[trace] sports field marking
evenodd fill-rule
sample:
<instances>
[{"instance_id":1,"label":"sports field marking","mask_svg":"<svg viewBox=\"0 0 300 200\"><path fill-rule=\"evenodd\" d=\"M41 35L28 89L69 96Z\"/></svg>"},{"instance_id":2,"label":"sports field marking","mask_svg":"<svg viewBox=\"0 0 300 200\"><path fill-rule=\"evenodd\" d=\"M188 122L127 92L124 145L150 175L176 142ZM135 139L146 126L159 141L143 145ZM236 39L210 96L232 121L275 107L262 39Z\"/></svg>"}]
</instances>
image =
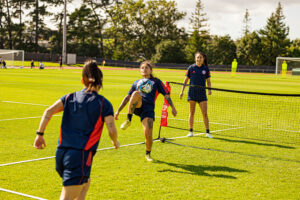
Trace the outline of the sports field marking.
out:
<instances>
[{"instance_id":1,"label":"sports field marking","mask_svg":"<svg viewBox=\"0 0 300 200\"><path fill-rule=\"evenodd\" d=\"M23 196L34 199L41 200L46 200L46 199L30 195L22 193L21 193L14 191L9 190L2 188L0 188L0 191L6 192L18 195Z\"/></svg>"},{"instance_id":2,"label":"sports field marking","mask_svg":"<svg viewBox=\"0 0 300 200\"><path fill-rule=\"evenodd\" d=\"M41 160L52 159L50 158L55 158L55 156L49 156L51 157L47 157L41 158L28 160L20 161L9 163L4 164L0 164L0 167L7 166L11 165L24 163L37 161ZM139 143L135 143L123 145L119 146L121 147L125 147L137 145L143 144L146 142L137 142ZM242 128L244 127L236 127L238 128L233 128L225 129L221 130L211 131L211 133L225 131L233 129L237 129ZM105 148L97 149L97 151L101 151L105 150L114 149L114 147L109 147ZM169 138L170 139L176 139L183 138L187 138L187 136L181 136L177 137ZM195 136L200 135L206 134L204 133L197 133L199 134L195 134ZM154 142L155 142L159 140L154 140Z\"/></svg>"},{"instance_id":3,"label":"sports field marking","mask_svg":"<svg viewBox=\"0 0 300 200\"><path fill-rule=\"evenodd\" d=\"M237 126L239 125L226 124L222 123L212 122L211 121L208 123L213 124L223 125L230 126ZM168 119L174 120L185 121L189 121L186 119L181 119L173 118L169 118ZM202 121L193 121L196 122L204 122ZM159 116L158 118L160 118Z\"/></svg>"},{"instance_id":4,"label":"sports field marking","mask_svg":"<svg viewBox=\"0 0 300 200\"><path fill-rule=\"evenodd\" d=\"M47 106L47 107L51 105L40 104L28 103L20 102L6 101L0 101L2 102L9 103L20 104L33 105L43 106Z\"/></svg>"},{"instance_id":5,"label":"sports field marking","mask_svg":"<svg viewBox=\"0 0 300 200\"><path fill-rule=\"evenodd\" d=\"M3 121L17 120L26 119L40 118L43 116L36 116L38 117L33 117L19 118L5 119L0 119L0 122ZM56 117L59 116L63 116L61 115L52 115Z\"/></svg>"},{"instance_id":6,"label":"sports field marking","mask_svg":"<svg viewBox=\"0 0 300 200\"><path fill-rule=\"evenodd\" d=\"M3 164L0 164L0 167L11 165L24 163L37 161L44 160L48 159L55 158L55 156L49 156L51 157L47 157L35 159L27 160L15 162ZM135 145L144 144L144 142L140 142L139 143L135 143L124 145L119 146L121 147L133 146ZM97 149L97 151L101 151L105 150L114 149L114 147L109 147L105 148Z\"/></svg>"}]
</instances>

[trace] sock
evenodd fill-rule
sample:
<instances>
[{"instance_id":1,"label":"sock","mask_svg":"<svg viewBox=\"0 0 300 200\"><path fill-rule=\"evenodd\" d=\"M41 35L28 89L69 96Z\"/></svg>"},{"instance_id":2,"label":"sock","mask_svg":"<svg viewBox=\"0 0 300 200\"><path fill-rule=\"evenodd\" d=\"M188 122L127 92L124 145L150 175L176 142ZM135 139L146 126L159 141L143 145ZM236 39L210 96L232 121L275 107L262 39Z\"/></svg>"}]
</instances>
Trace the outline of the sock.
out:
<instances>
[{"instance_id":1,"label":"sock","mask_svg":"<svg viewBox=\"0 0 300 200\"><path fill-rule=\"evenodd\" d=\"M127 114L127 118L130 122L132 120L132 116L134 115L131 114Z\"/></svg>"},{"instance_id":2,"label":"sock","mask_svg":"<svg viewBox=\"0 0 300 200\"><path fill-rule=\"evenodd\" d=\"M206 133L210 133L209 129L206 129Z\"/></svg>"},{"instance_id":3,"label":"sock","mask_svg":"<svg viewBox=\"0 0 300 200\"><path fill-rule=\"evenodd\" d=\"M146 149L146 155L150 155L151 151L147 151Z\"/></svg>"},{"instance_id":4,"label":"sock","mask_svg":"<svg viewBox=\"0 0 300 200\"><path fill-rule=\"evenodd\" d=\"M193 132L193 131L192 127L190 130L189 128L189 132Z\"/></svg>"}]
</instances>

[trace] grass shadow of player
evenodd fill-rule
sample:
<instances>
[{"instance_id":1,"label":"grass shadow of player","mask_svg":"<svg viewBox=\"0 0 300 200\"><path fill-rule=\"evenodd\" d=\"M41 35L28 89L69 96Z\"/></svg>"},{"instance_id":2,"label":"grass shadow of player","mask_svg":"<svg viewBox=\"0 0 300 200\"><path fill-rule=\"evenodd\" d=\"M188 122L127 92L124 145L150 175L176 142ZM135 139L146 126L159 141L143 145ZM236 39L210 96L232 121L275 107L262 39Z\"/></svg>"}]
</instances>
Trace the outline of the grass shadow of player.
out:
<instances>
[{"instance_id":1,"label":"grass shadow of player","mask_svg":"<svg viewBox=\"0 0 300 200\"><path fill-rule=\"evenodd\" d=\"M277 144L265 143L252 141L246 140L241 140L231 139L218 137L214 137L215 140L219 140L227 142L241 143L248 144L258 145L265 146L275 147L289 149L295 149L295 147L283 145Z\"/></svg>"},{"instance_id":2,"label":"grass shadow of player","mask_svg":"<svg viewBox=\"0 0 300 200\"><path fill-rule=\"evenodd\" d=\"M225 173L232 172L238 172L243 173L248 172L250 171L233 168L228 167L224 166L209 166L181 164L167 162L158 160L154 160L154 163L161 164L165 164L174 167L179 168L184 170L186 171L180 171L169 169L160 170L157 172L167 172L182 173L195 175L202 176L206 176L219 178L236 179L238 179L236 177L231 175L222 174L219 172L227 172Z\"/></svg>"}]
</instances>

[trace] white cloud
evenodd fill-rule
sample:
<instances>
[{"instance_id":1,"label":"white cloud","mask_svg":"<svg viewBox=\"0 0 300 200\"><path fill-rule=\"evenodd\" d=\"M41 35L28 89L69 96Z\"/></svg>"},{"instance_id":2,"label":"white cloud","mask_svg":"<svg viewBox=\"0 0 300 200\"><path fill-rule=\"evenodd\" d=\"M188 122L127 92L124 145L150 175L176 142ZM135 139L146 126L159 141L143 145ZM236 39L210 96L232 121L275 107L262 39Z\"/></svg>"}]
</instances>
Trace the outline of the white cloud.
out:
<instances>
[{"instance_id":1,"label":"white cloud","mask_svg":"<svg viewBox=\"0 0 300 200\"><path fill-rule=\"evenodd\" d=\"M276 9L278 5L279 0L201 0L204 7L204 12L207 14L210 33L217 35L224 35L229 34L234 39L239 38L242 34L243 20L246 9L249 9L250 19L251 19L250 24L251 31L262 29L267 24L267 20ZM290 28L290 34L289 36L291 39L300 38L300 0L281 0L281 4L283 7L283 13L286 17L285 22ZM176 0L178 9L187 13L185 19L178 22L178 26L187 28L185 30L191 30L190 20L191 14L195 10L196 0ZM69 13L73 11L81 5L81 0L74 0L73 3L68 5L68 11Z\"/></svg>"},{"instance_id":2,"label":"white cloud","mask_svg":"<svg viewBox=\"0 0 300 200\"><path fill-rule=\"evenodd\" d=\"M276 9L278 5L279 0L201 0L204 7L204 11L207 15L209 19L210 29L211 34L222 35L229 34L232 38L236 39L241 36L242 32L243 23L242 23L246 9L248 8L251 20L250 25L251 30L258 30L262 28L267 24L267 20ZM286 17L285 22L290 28L290 34L289 36L291 39L300 38L300 13L299 15L300 7L300 0L281 0L281 4L283 8L283 13ZM187 15L183 21L181 21L178 25L190 30L190 26L188 26L190 17L195 8L196 0L174 0L177 2L179 10L187 12Z\"/></svg>"}]
</instances>

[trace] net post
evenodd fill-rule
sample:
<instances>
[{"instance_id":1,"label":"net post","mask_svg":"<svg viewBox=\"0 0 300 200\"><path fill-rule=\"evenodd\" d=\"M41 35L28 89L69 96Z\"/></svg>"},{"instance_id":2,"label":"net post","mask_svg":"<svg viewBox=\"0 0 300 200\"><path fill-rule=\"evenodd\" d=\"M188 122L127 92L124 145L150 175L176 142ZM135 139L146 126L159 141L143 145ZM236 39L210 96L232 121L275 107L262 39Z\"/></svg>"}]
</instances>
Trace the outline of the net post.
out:
<instances>
[{"instance_id":1,"label":"net post","mask_svg":"<svg viewBox=\"0 0 300 200\"><path fill-rule=\"evenodd\" d=\"M153 140L159 140L160 138L161 126L159 128L159 132L158 137Z\"/></svg>"}]
</instances>

